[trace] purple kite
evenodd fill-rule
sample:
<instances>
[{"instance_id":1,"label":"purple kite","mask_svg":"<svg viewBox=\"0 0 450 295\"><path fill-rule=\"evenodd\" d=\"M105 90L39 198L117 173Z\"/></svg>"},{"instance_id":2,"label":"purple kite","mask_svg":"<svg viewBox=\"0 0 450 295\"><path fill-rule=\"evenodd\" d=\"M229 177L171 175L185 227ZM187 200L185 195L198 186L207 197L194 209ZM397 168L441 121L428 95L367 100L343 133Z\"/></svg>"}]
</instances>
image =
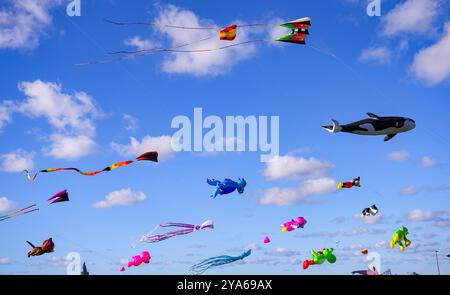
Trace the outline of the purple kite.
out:
<instances>
[{"instance_id":1,"label":"purple kite","mask_svg":"<svg viewBox=\"0 0 450 295\"><path fill-rule=\"evenodd\" d=\"M69 196L67 190L64 190L57 193L53 196L48 199L48 201L54 200L50 203L50 204L62 202L66 202L69 201Z\"/></svg>"}]
</instances>

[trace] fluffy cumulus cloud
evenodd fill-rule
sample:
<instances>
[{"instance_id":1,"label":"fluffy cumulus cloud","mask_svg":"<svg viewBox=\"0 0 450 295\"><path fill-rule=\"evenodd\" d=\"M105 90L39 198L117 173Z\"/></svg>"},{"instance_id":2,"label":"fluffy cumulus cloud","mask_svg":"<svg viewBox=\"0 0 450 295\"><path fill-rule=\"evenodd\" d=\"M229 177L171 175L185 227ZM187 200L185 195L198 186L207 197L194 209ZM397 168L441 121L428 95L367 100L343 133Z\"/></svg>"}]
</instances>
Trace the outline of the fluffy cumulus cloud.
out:
<instances>
[{"instance_id":1,"label":"fluffy cumulus cloud","mask_svg":"<svg viewBox=\"0 0 450 295\"><path fill-rule=\"evenodd\" d=\"M158 151L160 159L163 160L171 156L174 152L171 145L172 137L167 135L160 136L158 137L154 137L147 135L139 141L139 140L134 137L130 137L130 144L120 144L113 142L110 144L112 149L121 155L129 157L135 157L146 152L151 151Z\"/></svg>"},{"instance_id":2,"label":"fluffy cumulus cloud","mask_svg":"<svg viewBox=\"0 0 450 295\"><path fill-rule=\"evenodd\" d=\"M15 110L30 118L45 118L53 128L53 133L49 136L50 146L43 148L46 155L59 159L76 160L93 152L96 146L93 138L95 134L95 126L93 122L94 118L100 114L94 103L93 98L84 92L64 93L60 84L38 80L31 82L23 82L19 83L19 89L26 97L24 101L16 103Z\"/></svg>"},{"instance_id":3,"label":"fluffy cumulus cloud","mask_svg":"<svg viewBox=\"0 0 450 295\"><path fill-rule=\"evenodd\" d=\"M8 197L0 197L0 212L3 212L11 210L15 208L15 203L7 198Z\"/></svg>"},{"instance_id":4,"label":"fluffy cumulus cloud","mask_svg":"<svg viewBox=\"0 0 450 295\"><path fill-rule=\"evenodd\" d=\"M433 220L437 217L439 216L439 212L431 211L423 211L420 209L415 209L408 213L408 219L411 221L429 221Z\"/></svg>"},{"instance_id":5,"label":"fluffy cumulus cloud","mask_svg":"<svg viewBox=\"0 0 450 295\"><path fill-rule=\"evenodd\" d=\"M263 173L266 178L270 180L289 179L311 178L315 178L322 177L328 174L330 170L334 168L334 165L328 162L321 161L312 157L310 158L296 157L288 155L286 156L278 156L274 157L271 161L267 162L266 167Z\"/></svg>"},{"instance_id":6,"label":"fluffy cumulus cloud","mask_svg":"<svg viewBox=\"0 0 450 295\"><path fill-rule=\"evenodd\" d=\"M408 160L410 156L409 152L406 150L402 150L398 151L395 151L388 154L387 153L387 158L392 161L395 161L400 162Z\"/></svg>"},{"instance_id":7,"label":"fluffy cumulus cloud","mask_svg":"<svg viewBox=\"0 0 450 295\"><path fill-rule=\"evenodd\" d=\"M383 218L383 214L381 213L376 214L378 215L372 216L362 216L362 214L360 213L355 213L354 216L355 219L360 220L364 223L367 224L377 224L381 222Z\"/></svg>"},{"instance_id":8,"label":"fluffy cumulus cloud","mask_svg":"<svg viewBox=\"0 0 450 295\"><path fill-rule=\"evenodd\" d=\"M438 164L437 160L434 159L429 156L423 156L421 160L421 165L425 168L433 168L437 166Z\"/></svg>"},{"instance_id":9,"label":"fluffy cumulus cloud","mask_svg":"<svg viewBox=\"0 0 450 295\"><path fill-rule=\"evenodd\" d=\"M434 25L438 18L436 17L442 12L441 7L444 1L438 0L406 0L398 4L382 18L383 28L382 32L385 36L392 37L400 34L429 35L434 29Z\"/></svg>"},{"instance_id":10,"label":"fluffy cumulus cloud","mask_svg":"<svg viewBox=\"0 0 450 295\"><path fill-rule=\"evenodd\" d=\"M390 63L392 58L392 53L391 51L388 47L382 46L378 47L373 47L365 49L362 51L359 57L359 61L362 62L373 62L373 63L382 65Z\"/></svg>"},{"instance_id":11,"label":"fluffy cumulus cloud","mask_svg":"<svg viewBox=\"0 0 450 295\"><path fill-rule=\"evenodd\" d=\"M138 36L134 36L134 37L127 39L124 42L125 45L132 47L137 51L140 51L149 50L158 46L159 46L158 43L156 43L152 41L147 39L143 39L142 37Z\"/></svg>"},{"instance_id":12,"label":"fluffy cumulus cloud","mask_svg":"<svg viewBox=\"0 0 450 295\"><path fill-rule=\"evenodd\" d=\"M39 44L40 38L46 34L47 30L51 27L52 23L51 9L63 2L60 0L3 0L1 4L5 4L0 9L0 49L25 49L30 50L36 48Z\"/></svg>"},{"instance_id":13,"label":"fluffy cumulus cloud","mask_svg":"<svg viewBox=\"0 0 450 295\"><path fill-rule=\"evenodd\" d=\"M444 33L440 39L434 44L422 50L415 55L414 60L410 68L410 70L414 76L425 84L431 86L444 82L448 83L450 80L450 22L446 22L444 29Z\"/></svg>"},{"instance_id":14,"label":"fluffy cumulus cloud","mask_svg":"<svg viewBox=\"0 0 450 295\"><path fill-rule=\"evenodd\" d=\"M274 188L268 189L260 200L260 205L268 205L285 206L308 201L309 197L323 195L336 192L337 188L337 184L335 180L328 178L320 178L318 179L314 179L308 180L302 183L298 187L294 188L280 188L276 187Z\"/></svg>"},{"instance_id":15,"label":"fluffy cumulus cloud","mask_svg":"<svg viewBox=\"0 0 450 295\"><path fill-rule=\"evenodd\" d=\"M416 195L420 193L431 193L446 192L450 191L450 186L448 185L437 185L433 186L419 186L421 187L415 186L408 186L403 189L400 193L403 195L409 196Z\"/></svg>"},{"instance_id":16,"label":"fluffy cumulus cloud","mask_svg":"<svg viewBox=\"0 0 450 295\"><path fill-rule=\"evenodd\" d=\"M5 257L1 258L0 256L0 265L9 265L13 263L13 260L11 258Z\"/></svg>"},{"instance_id":17,"label":"fluffy cumulus cloud","mask_svg":"<svg viewBox=\"0 0 450 295\"><path fill-rule=\"evenodd\" d=\"M34 160L33 162L34 152L27 152L20 149L13 152L7 153L0 156L1 164L1 168L3 171L16 173L18 172L22 172L25 170L32 170L34 167Z\"/></svg>"},{"instance_id":18,"label":"fluffy cumulus cloud","mask_svg":"<svg viewBox=\"0 0 450 295\"><path fill-rule=\"evenodd\" d=\"M213 52L191 53L187 52L179 53L172 53L168 54L162 66L164 72L177 74L191 74L197 76L204 76L219 75L227 72L236 64L255 55L257 48L254 43L251 43L241 46L232 47L225 50L220 50ZM180 50L197 50L222 47L223 43L217 38L213 38L199 42L192 42L205 39L209 32L204 30L184 30L183 32L162 26L155 26L156 32L169 41L168 47L176 47L182 44L194 43L190 46L180 48ZM159 8L159 12L154 22L161 24L174 24L186 27L212 27L214 32L220 30L220 27L211 20L207 19L202 19L193 12L173 5L166 5ZM241 30L233 43L236 43L251 39L249 35L253 30ZM234 21L238 23L244 23L241 21Z\"/></svg>"},{"instance_id":19,"label":"fluffy cumulus cloud","mask_svg":"<svg viewBox=\"0 0 450 295\"><path fill-rule=\"evenodd\" d=\"M92 205L95 208L107 208L117 206L128 206L146 199L146 195L142 192L137 193L132 191L130 188L118 190L111 192L106 196L104 200L97 202Z\"/></svg>"}]
</instances>

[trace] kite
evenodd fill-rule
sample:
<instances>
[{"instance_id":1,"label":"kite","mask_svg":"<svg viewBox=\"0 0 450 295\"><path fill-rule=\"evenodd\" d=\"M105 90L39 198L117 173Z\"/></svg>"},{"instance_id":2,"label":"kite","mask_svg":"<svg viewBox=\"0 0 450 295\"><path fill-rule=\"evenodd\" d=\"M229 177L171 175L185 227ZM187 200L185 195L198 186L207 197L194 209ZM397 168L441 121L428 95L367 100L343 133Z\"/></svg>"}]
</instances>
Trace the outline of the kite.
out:
<instances>
[{"instance_id":1,"label":"kite","mask_svg":"<svg viewBox=\"0 0 450 295\"><path fill-rule=\"evenodd\" d=\"M36 204L32 204L34 205L29 206L11 213L4 215L0 216L0 221L3 221L8 219L13 218L27 214L38 210L40 209L36 208Z\"/></svg>"},{"instance_id":2,"label":"kite","mask_svg":"<svg viewBox=\"0 0 450 295\"><path fill-rule=\"evenodd\" d=\"M299 217L295 220L293 219L290 221L286 222L281 225L283 227L282 230L284 232L289 232L294 230L298 228L304 228L305 224L306 226L307 220L303 217Z\"/></svg>"},{"instance_id":3,"label":"kite","mask_svg":"<svg viewBox=\"0 0 450 295\"><path fill-rule=\"evenodd\" d=\"M306 44L306 39L309 34L309 29L311 25L311 20L308 16L304 18L299 19L280 25L281 26L292 30L292 32L277 39L275 40L277 41L293 43L300 44Z\"/></svg>"},{"instance_id":4,"label":"kite","mask_svg":"<svg viewBox=\"0 0 450 295\"><path fill-rule=\"evenodd\" d=\"M307 260L303 261L303 269L307 269L310 265L318 265L323 264L325 260L332 264L336 262L336 257L333 253L334 249L332 248L324 248L323 251L317 251L311 250L311 255L312 253L313 259L311 260Z\"/></svg>"},{"instance_id":5,"label":"kite","mask_svg":"<svg viewBox=\"0 0 450 295\"><path fill-rule=\"evenodd\" d=\"M203 273L210 268L219 266L232 263L239 260L242 260L247 257L251 254L251 249L249 249L245 251L240 255L235 257L231 256L225 255L214 257L209 258L197 264L193 265L190 269L194 274L201 274Z\"/></svg>"},{"instance_id":6,"label":"kite","mask_svg":"<svg viewBox=\"0 0 450 295\"><path fill-rule=\"evenodd\" d=\"M42 170L38 172L32 176L28 170L23 171L26 172L27 176L30 181L34 181L39 173L47 173L66 170L72 170L86 176L93 176L106 171L111 171L117 168L129 165L137 161L147 161L158 162L158 154L155 150L150 152L147 152L141 155L134 160L125 161L116 163L105 168L101 170L92 172L86 172L82 171L77 168L51 168Z\"/></svg>"},{"instance_id":7,"label":"kite","mask_svg":"<svg viewBox=\"0 0 450 295\"><path fill-rule=\"evenodd\" d=\"M122 272L126 271L125 270L125 267L121 267L120 270Z\"/></svg>"},{"instance_id":8,"label":"kite","mask_svg":"<svg viewBox=\"0 0 450 295\"><path fill-rule=\"evenodd\" d=\"M151 243L156 243L176 236L185 235L193 232L199 230L210 229L214 229L214 224L212 220L207 220L200 225L196 225L180 223L174 223L170 222L157 225L151 232L141 237L137 244L142 242ZM174 230L163 234L153 235L153 232L160 228L160 227L164 228L171 227L176 227L181 229Z\"/></svg>"},{"instance_id":9,"label":"kite","mask_svg":"<svg viewBox=\"0 0 450 295\"><path fill-rule=\"evenodd\" d=\"M164 52L181 53L199 53L217 51L226 49L237 46L260 42L270 42L273 40L263 39L249 40L229 45L212 48L182 50L179 48L191 46L200 42L217 38L215 34L215 37L207 37L167 48L163 47L146 48L134 51L120 50L110 54L125 54L125 56L117 58L93 61L77 64L79 66L86 65L110 63L133 59L151 54ZM215 31L219 30L219 40L232 41L236 39L237 35L237 29L247 27L274 27L279 25L256 23L250 24L232 24L221 29L217 26L203 27L191 27L179 25L167 24L163 24L152 22L119 22L105 19L105 21L112 24L121 26L136 25L140 25L160 27L185 30L192 30ZM305 17L286 23L280 25L281 26L292 30L290 34L285 35L275 40L276 41L286 42L298 44L306 44L306 39L309 34L309 29L311 26L311 18Z\"/></svg>"},{"instance_id":10,"label":"kite","mask_svg":"<svg viewBox=\"0 0 450 295\"><path fill-rule=\"evenodd\" d=\"M368 250L365 248L364 249L363 248L361 252L363 255L367 255L368 254Z\"/></svg>"},{"instance_id":11,"label":"kite","mask_svg":"<svg viewBox=\"0 0 450 295\"><path fill-rule=\"evenodd\" d=\"M65 202L69 201L69 196L67 190L64 190L57 193L53 196L47 200L52 202L50 204L62 202ZM52 200L54 201L51 201Z\"/></svg>"},{"instance_id":12,"label":"kite","mask_svg":"<svg viewBox=\"0 0 450 295\"><path fill-rule=\"evenodd\" d=\"M340 125L338 121L332 119L334 125L321 126L328 131L332 133L343 132L361 135L385 135L384 140L385 142L390 140L398 134L412 130L417 126L414 120L409 118L403 117L381 117L376 115L372 113L367 113L369 118L345 125Z\"/></svg>"},{"instance_id":13,"label":"kite","mask_svg":"<svg viewBox=\"0 0 450 295\"><path fill-rule=\"evenodd\" d=\"M266 236L263 241L263 243L265 243L266 244L271 242L270 238L267 236Z\"/></svg>"},{"instance_id":14,"label":"kite","mask_svg":"<svg viewBox=\"0 0 450 295\"><path fill-rule=\"evenodd\" d=\"M223 182L218 180L208 178L207 183L212 186L216 186L216 189L211 196L212 198L216 198L218 195L222 195L231 193L237 190L239 194L245 193L244 192L244 190L247 184L244 178L240 178L236 181L226 178Z\"/></svg>"},{"instance_id":15,"label":"kite","mask_svg":"<svg viewBox=\"0 0 450 295\"><path fill-rule=\"evenodd\" d=\"M373 216L377 215L378 211L378 209L375 204L370 207L366 208L362 211L362 216L364 217Z\"/></svg>"},{"instance_id":16,"label":"kite","mask_svg":"<svg viewBox=\"0 0 450 295\"><path fill-rule=\"evenodd\" d=\"M49 238L42 243L42 246L38 247L34 246L31 242L27 241L26 241L32 248L33 249L28 252L28 257L35 256L39 256L48 253L54 252L54 249L55 245L52 240L52 238Z\"/></svg>"},{"instance_id":17,"label":"kite","mask_svg":"<svg viewBox=\"0 0 450 295\"><path fill-rule=\"evenodd\" d=\"M406 249L404 248L410 246L411 242L411 241L407 239L407 234L408 236L409 232L407 228L403 226L402 226L397 230L395 231L392 237L392 239L390 243L390 247L393 249L394 248L396 244L398 244L401 251L403 252ZM405 245L403 245L402 241L406 242L405 243Z\"/></svg>"},{"instance_id":18,"label":"kite","mask_svg":"<svg viewBox=\"0 0 450 295\"><path fill-rule=\"evenodd\" d=\"M231 25L221 30L219 36L220 40L223 40L232 41L236 38L237 30L237 25Z\"/></svg>"},{"instance_id":19,"label":"kite","mask_svg":"<svg viewBox=\"0 0 450 295\"><path fill-rule=\"evenodd\" d=\"M150 253L148 251L144 251L139 255L133 256L131 260L127 263L127 267L129 268L133 266L137 267L138 266L142 264L142 263L149 264L151 259ZM125 270L123 266L120 271L124 271Z\"/></svg>"},{"instance_id":20,"label":"kite","mask_svg":"<svg viewBox=\"0 0 450 295\"><path fill-rule=\"evenodd\" d=\"M343 188L352 188L353 186L360 187L360 177L356 177L358 178L353 179L353 181L341 182L339 182L338 187L339 190Z\"/></svg>"}]
</instances>

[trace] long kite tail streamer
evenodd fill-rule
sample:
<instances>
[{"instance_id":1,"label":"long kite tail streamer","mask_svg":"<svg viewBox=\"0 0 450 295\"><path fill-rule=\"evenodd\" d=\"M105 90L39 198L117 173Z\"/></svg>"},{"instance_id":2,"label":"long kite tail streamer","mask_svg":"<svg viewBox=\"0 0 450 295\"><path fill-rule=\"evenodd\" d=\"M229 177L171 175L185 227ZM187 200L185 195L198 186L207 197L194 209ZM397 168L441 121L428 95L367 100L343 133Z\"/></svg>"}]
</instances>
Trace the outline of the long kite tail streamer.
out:
<instances>
[{"instance_id":1,"label":"long kite tail streamer","mask_svg":"<svg viewBox=\"0 0 450 295\"><path fill-rule=\"evenodd\" d=\"M23 170L27 175L28 180L34 181L40 173L49 173L59 171L72 170L77 172L80 174L87 176L93 176L106 171L110 171L120 167L123 167L131 164L137 161L147 161L158 162L158 154L155 150L150 152L147 152L141 155L134 160L125 161L116 163L105 168L101 170L90 172L86 172L82 171L77 168L70 167L68 168L52 168L46 169L39 171L33 175L27 170Z\"/></svg>"},{"instance_id":2,"label":"long kite tail streamer","mask_svg":"<svg viewBox=\"0 0 450 295\"><path fill-rule=\"evenodd\" d=\"M197 264L193 265L190 269L194 274L201 274L203 273L210 268L219 266L232 263L239 260L242 260L247 257L251 254L251 249L244 251L241 255L235 257L231 256L225 255L214 257L209 258Z\"/></svg>"},{"instance_id":3,"label":"long kite tail streamer","mask_svg":"<svg viewBox=\"0 0 450 295\"><path fill-rule=\"evenodd\" d=\"M200 225L196 225L181 223L175 223L169 222L160 224L155 227L153 231L141 237L141 238L134 246L142 242L151 243L156 243L177 236L189 234L197 230L212 229L214 228L214 224L212 220L207 220ZM167 232L168 233L154 235L153 233L159 228L168 228L170 227L175 227L180 229L175 230Z\"/></svg>"},{"instance_id":4,"label":"long kite tail streamer","mask_svg":"<svg viewBox=\"0 0 450 295\"><path fill-rule=\"evenodd\" d=\"M0 216L0 221L3 221L8 219L13 218L27 214L38 210L40 209L36 208L36 204L32 204L34 205L29 206L11 213L4 215Z\"/></svg>"},{"instance_id":5,"label":"long kite tail streamer","mask_svg":"<svg viewBox=\"0 0 450 295\"><path fill-rule=\"evenodd\" d=\"M140 25L148 26L161 27L189 30L216 30L220 28L218 26L204 27L194 27L177 25L167 24L163 24L152 22L121 22L104 19L104 21L109 23L112 24L121 26ZM248 27L269 26L275 26L275 24L253 23L251 24L237 24L234 26L239 27Z\"/></svg>"}]
</instances>

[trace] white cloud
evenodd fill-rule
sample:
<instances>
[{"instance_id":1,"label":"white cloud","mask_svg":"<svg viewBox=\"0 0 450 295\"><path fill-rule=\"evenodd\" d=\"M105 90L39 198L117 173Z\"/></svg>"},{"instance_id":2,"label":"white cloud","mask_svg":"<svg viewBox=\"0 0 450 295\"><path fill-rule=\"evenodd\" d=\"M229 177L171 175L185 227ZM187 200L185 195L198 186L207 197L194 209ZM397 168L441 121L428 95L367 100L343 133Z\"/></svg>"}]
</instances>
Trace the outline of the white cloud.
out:
<instances>
[{"instance_id":1,"label":"white cloud","mask_svg":"<svg viewBox=\"0 0 450 295\"><path fill-rule=\"evenodd\" d=\"M0 258L0 265L9 265L13 263L13 260L10 258L6 258L6 257L4 258Z\"/></svg>"},{"instance_id":2,"label":"white cloud","mask_svg":"<svg viewBox=\"0 0 450 295\"><path fill-rule=\"evenodd\" d=\"M433 45L420 51L415 55L413 63L410 68L410 70L414 76L427 85L432 86L444 82L450 82L450 22L446 22L444 33L440 40Z\"/></svg>"},{"instance_id":3,"label":"white cloud","mask_svg":"<svg viewBox=\"0 0 450 295\"><path fill-rule=\"evenodd\" d=\"M252 244L248 244L245 248L246 249L250 249L256 251L261 249L261 248L258 244L254 243L250 243Z\"/></svg>"},{"instance_id":4,"label":"white cloud","mask_svg":"<svg viewBox=\"0 0 450 295\"><path fill-rule=\"evenodd\" d=\"M49 147L44 148L45 155L50 156L56 159L65 159L71 161L77 160L92 153L97 146L93 139L91 137L83 135L67 136L60 134L55 133L50 136L52 142Z\"/></svg>"},{"instance_id":5,"label":"white cloud","mask_svg":"<svg viewBox=\"0 0 450 295\"><path fill-rule=\"evenodd\" d=\"M134 47L136 51L139 51L152 49L157 47L159 45L158 44L150 40L141 38L140 36L134 36L134 37L127 39L124 42L125 45L129 46Z\"/></svg>"},{"instance_id":6,"label":"white cloud","mask_svg":"<svg viewBox=\"0 0 450 295\"><path fill-rule=\"evenodd\" d=\"M19 90L26 95L26 99L15 107L16 111L21 113L26 116L33 118L45 118L55 130L50 136L50 146L44 148L44 153L49 156L59 159L64 158L70 160L76 160L93 152L96 146L93 138L95 134L95 126L92 119L100 114L94 104L94 100L85 92L64 93L60 84L36 80L32 82L23 82L19 83Z\"/></svg>"},{"instance_id":7,"label":"white cloud","mask_svg":"<svg viewBox=\"0 0 450 295\"><path fill-rule=\"evenodd\" d=\"M355 228L348 231L343 234L346 236L353 236L360 235L368 233L368 229L366 228L358 227L360 228Z\"/></svg>"},{"instance_id":8,"label":"white cloud","mask_svg":"<svg viewBox=\"0 0 450 295\"><path fill-rule=\"evenodd\" d=\"M384 46L380 47L373 47L365 49L362 51L359 57L359 61L362 62L373 62L381 65L390 63L392 58L392 53L390 49Z\"/></svg>"},{"instance_id":9,"label":"white cloud","mask_svg":"<svg viewBox=\"0 0 450 295\"><path fill-rule=\"evenodd\" d=\"M387 155L387 158L392 161L396 161L399 162L408 160L410 156L409 152L406 150L399 150L401 151L396 151L392 152Z\"/></svg>"},{"instance_id":10,"label":"white cloud","mask_svg":"<svg viewBox=\"0 0 450 295\"><path fill-rule=\"evenodd\" d=\"M118 190L111 192L106 196L104 200L97 202L92 205L95 208L107 208L117 206L128 206L140 201L146 200L146 196L143 192L137 193L133 192L130 188L124 189Z\"/></svg>"},{"instance_id":11,"label":"white cloud","mask_svg":"<svg viewBox=\"0 0 450 295\"><path fill-rule=\"evenodd\" d=\"M7 198L5 197L0 197L0 212L2 212L9 211L15 208L15 203Z\"/></svg>"},{"instance_id":12,"label":"white cloud","mask_svg":"<svg viewBox=\"0 0 450 295\"><path fill-rule=\"evenodd\" d=\"M134 137L130 137L130 144L124 145L113 142L110 144L111 148L121 155L129 157L135 157L146 152L151 151L157 151L161 160L170 157L174 152L172 148L171 141L172 140L171 136L165 135L157 137L154 137L147 135L140 141Z\"/></svg>"},{"instance_id":13,"label":"white cloud","mask_svg":"<svg viewBox=\"0 0 450 295\"><path fill-rule=\"evenodd\" d=\"M420 191L414 186L409 186L402 189L401 194L404 195L415 195Z\"/></svg>"},{"instance_id":14,"label":"white cloud","mask_svg":"<svg viewBox=\"0 0 450 295\"><path fill-rule=\"evenodd\" d=\"M412 221L430 221L435 219L439 214L438 212L430 211L423 211L419 209L413 209L408 215L408 219Z\"/></svg>"},{"instance_id":15,"label":"white cloud","mask_svg":"<svg viewBox=\"0 0 450 295\"><path fill-rule=\"evenodd\" d=\"M13 109L14 105L13 102L9 101L4 101L0 103L0 133L6 125L11 122Z\"/></svg>"},{"instance_id":16,"label":"white cloud","mask_svg":"<svg viewBox=\"0 0 450 295\"><path fill-rule=\"evenodd\" d=\"M25 170L32 170L34 167L34 160L33 162L34 152L27 152L20 149L13 152L1 155L0 157L1 161L1 170L8 172L22 172Z\"/></svg>"},{"instance_id":17,"label":"white cloud","mask_svg":"<svg viewBox=\"0 0 450 295\"><path fill-rule=\"evenodd\" d=\"M290 250L286 248L279 247L273 250L274 251L267 252L264 254L271 256L278 256L282 257L289 256L298 255L299 253L295 251Z\"/></svg>"},{"instance_id":18,"label":"white cloud","mask_svg":"<svg viewBox=\"0 0 450 295\"><path fill-rule=\"evenodd\" d=\"M139 122L137 118L136 118L131 115L127 114L123 114L123 120L125 123L125 127L123 128L127 131L133 131L137 130L139 126Z\"/></svg>"},{"instance_id":19,"label":"white cloud","mask_svg":"<svg viewBox=\"0 0 450 295\"><path fill-rule=\"evenodd\" d=\"M423 156L421 160L421 165L426 168L432 168L437 166L438 164L437 160L434 159L428 156Z\"/></svg>"},{"instance_id":20,"label":"white cloud","mask_svg":"<svg viewBox=\"0 0 450 295\"><path fill-rule=\"evenodd\" d=\"M362 221L363 223L368 224L375 224L380 223L383 218L383 214L381 213L379 213L374 216L362 216L361 213L355 213L354 218Z\"/></svg>"},{"instance_id":21,"label":"white cloud","mask_svg":"<svg viewBox=\"0 0 450 295\"><path fill-rule=\"evenodd\" d=\"M40 38L46 34L46 32L52 23L52 18L50 14L50 10L62 2L60 0L6 0L6 3L0 11L0 49L4 48L11 49L35 49L39 44Z\"/></svg>"},{"instance_id":22,"label":"white cloud","mask_svg":"<svg viewBox=\"0 0 450 295\"><path fill-rule=\"evenodd\" d=\"M382 249L387 248L387 244L386 241L380 241L376 243L375 244L375 248L378 249Z\"/></svg>"},{"instance_id":23,"label":"white cloud","mask_svg":"<svg viewBox=\"0 0 450 295\"><path fill-rule=\"evenodd\" d=\"M264 205L268 205L285 206L297 203L306 202L311 196L318 195L323 195L336 192L337 188L337 184L335 180L328 178L319 178L321 179L308 180L302 183L299 187L295 188L272 188L267 190L264 195L260 200L260 204Z\"/></svg>"},{"instance_id":24,"label":"white cloud","mask_svg":"<svg viewBox=\"0 0 450 295\"><path fill-rule=\"evenodd\" d=\"M213 52L189 53L169 53L163 64L163 71L168 73L183 74L191 74L197 76L211 76L223 74L227 72L235 65L239 62L249 58L255 54L257 48L255 44L247 44ZM180 8L173 5L166 5L160 9L159 14L155 21L156 23L165 24L176 24L180 26L191 27L213 27L216 33L220 28L210 20L205 19L201 19L192 11ZM200 40L212 35L210 30L185 30L182 32L161 26L155 29L170 41L170 47L175 47L181 44L193 43L193 41ZM217 48L224 46L224 41L220 41L219 38L211 38L211 39L195 43L187 47L179 48L182 50L195 50ZM227 45L248 40L251 30L239 30L235 41L225 44Z\"/></svg>"},{"instance_id":25,"label":"white cloud","mask_svg":"<svg viewBox=\"0 0 450 295\"><path fill-rule=\"evenodd\" d=\"M324 162L312 157L308 159L302 157L298 158L293 156L286 155L288 156L276 156L266 163L266 168L263 173L266 178L270 180L287 179L313 178L326 176L333 167L334 169L334 165L328 162Z\"/></svg>"},{"instance_id":26,"label":"white cloud","mask_svg":"<svg viewBox=\"0 0 450 295\"><path fill-rule=\"evenodd\" d=\"M19 90L25 94L27 98L24 102L19 105L18 110L23 114L29 117L34 118L45 117L51 125L57 129L61 130L70 129L76 132L82 133L90 136L95 131L95 127L92 121L92 117L96 116L98 112L91 97L84 92L76 92L72 94L63 93L60 84L36 80L33 82L23 82L19 83Z\"/></svg>"},{"instance_id":27,"label":"white cloud","mask_svg":"<svg viewBox=\"0 0 450 295\"><path fill-rule=\"evenodd\" d=\"M441 9L442 0L407 0L397 5L386 15L382 18L383 28L383 34L390 37L400 34L404 34L404 33L416 35L428 35L433 31L435 22L437 21L437 16L441 13Z\"/></svg>"}]
</instances>

